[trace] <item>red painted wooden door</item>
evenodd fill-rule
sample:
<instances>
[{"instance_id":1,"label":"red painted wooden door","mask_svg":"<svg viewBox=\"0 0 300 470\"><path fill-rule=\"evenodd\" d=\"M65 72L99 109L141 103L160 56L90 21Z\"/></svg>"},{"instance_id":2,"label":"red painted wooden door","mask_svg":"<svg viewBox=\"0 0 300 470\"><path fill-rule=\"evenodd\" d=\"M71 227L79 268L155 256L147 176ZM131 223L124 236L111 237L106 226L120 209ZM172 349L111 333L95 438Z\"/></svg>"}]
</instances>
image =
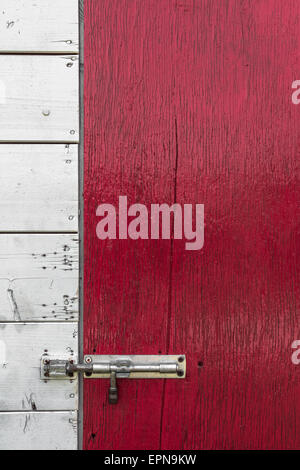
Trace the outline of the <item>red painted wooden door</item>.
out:
<instances>
[{"instance_id":1,"label":"red painted wooden door","mask_svg":"<svg viewBox=\"0 0 300 470\"><path fill-rule=\"evenodd\" d=\"M119 405L107 405L107 380L89 380L84 385L84 448L91 449L295 449L300 447L299 367L293 365L291 343L299 337L299 286L297 282L296 245L299 234L297 215L297 167L300 145L300 109L292 103L292 82L300 77L300 1L293 0L86 0L85 16L85 268L84 353L113 354L187 354L187 380L151 381L124 380L121 384ZM98 240L96 234L96 207L102 203L117 204L119 195L127 195L129 203L205 204L205 244L201 251L187 251L182 240Z\"/></svg>"}]
</instances>

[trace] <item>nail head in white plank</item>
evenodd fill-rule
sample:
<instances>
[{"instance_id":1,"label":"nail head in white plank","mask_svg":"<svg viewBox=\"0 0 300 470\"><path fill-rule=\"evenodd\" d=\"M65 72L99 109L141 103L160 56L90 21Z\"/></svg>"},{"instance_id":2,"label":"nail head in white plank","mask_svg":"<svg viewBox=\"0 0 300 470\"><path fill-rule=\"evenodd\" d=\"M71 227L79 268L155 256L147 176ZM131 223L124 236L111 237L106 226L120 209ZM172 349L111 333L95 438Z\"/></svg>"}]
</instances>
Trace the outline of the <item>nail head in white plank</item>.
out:
<instances>
[{"instance_id":1,"label":"nail head in white plank","mask_svg":"<svg viewBox=\"0 0 300 470\"><path fill-rule=\"evenodd\" d=\"M40 360L46 349L50 355L61 355L65 357L73 351L75 357L77 356L78 334L78 323L73 323L0 323L0 342L1 346L0 365L0 411L22 411L26 410L35 411L64 410L72 410L78 408L77 379L71 380L57 380L44 382L40 377Z\"/></svg>"},{"instance_id":2,"label":"nail head in white plank","mask_svg":"<svg viewBox=\"0 0 300 470\"><path fill-rule=\"evenodd\" d=\"M21 278L30 279L34 279L38 278L43 279L51 279L55 280L77 276L78 270L78 239L77 235L63 234L0 234L0 279L7 279L12 280Z\"/></svg>"},{"instance_id":3,"label":"nail head in white plank","mask_svg":"<svg viewBox=\"0 0 300 470\"><path fill-rule=\"evenodd\" d=\"M77 412L33 412L29 413L9 412L0 413L0 450L77 450Z\"/></svg>"},{"instance_id":4,"label":"nail head in white plank","mask_svg":"<svg viewBox=\"0 0 300 470\"><path fill-rule=\"evenodd\" d=\"M40 232L44 231L51 232L76 232L78 228L78 145L24 144L1 144L0 149L0 231L5 232L21 231L26 232Z\"/></svg>"},{"instance_id":5,"label":"nail head in white plank","mask_svg":"<svg viewBox=\"0 0 300 470\"><path fill-rule=\"evenodd\" d=\"M60 321L78 321L78 278L62 279L50 279L17 279L10 281L6 279L0 279L0 322L5 322L9 321L22 322L41 321L39 322Z\"/></svg>"},{"instance_id":6,"label":"nail head in white plank","mask_svg":"<svg viewBox=\"0 0 300 470\"><path fill-rule=\"evenodd\" d=\"M72 56L10 55L0 55L0 142L53 142L76 143L79 139L79 95L78 56Z\"/></svg>"},{"instance_id":7,"label":"nail head in white plank","mask_svg":"<svg viewBox=\"0 0 300 470\"><path fill-rule=\"evenodd\" d=\"M0 52L66 53L78 53L78 0L1 0L0 11Z\"/></svg>"}]
</instances>

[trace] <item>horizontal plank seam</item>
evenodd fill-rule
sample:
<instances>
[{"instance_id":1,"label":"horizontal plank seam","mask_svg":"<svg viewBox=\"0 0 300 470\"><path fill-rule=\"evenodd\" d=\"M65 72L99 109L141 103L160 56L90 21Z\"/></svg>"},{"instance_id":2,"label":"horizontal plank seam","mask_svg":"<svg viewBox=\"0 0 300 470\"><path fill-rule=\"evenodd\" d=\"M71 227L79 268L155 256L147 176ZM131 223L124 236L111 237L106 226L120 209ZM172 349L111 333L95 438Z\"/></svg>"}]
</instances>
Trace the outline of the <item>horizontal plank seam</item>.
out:
<instances>
[{"instance_id":1,"label":"horizontal plank seam","mask_svg":"<svg viewBox=\"0 0 300 470\"><path fill-rule=\"evenodd\" d=\"M80 233L77 231L79 230L67 231L55 231L57 230L49 231L17 231L19 230L13 231L1 231L0 229L0 234L3 235L16 235L20 234L29 235L63 235L67 234L72 235ZM21 199L20 202L21 204Z\"/></svg>"},{"instance_id":2,"label":"horizontal plank seam","mask_svg":"<svg viewBox=\"0 0 300 470\"><path fill-rule=\"evenodd\" d=\"M61 141L56 144L55 141L39 141L41 142L35 141L31 141L33 142L27 141L22 141L20 140L15 142L15 143L10 141L6 143L5 142L0 140L0 144L7 145L25 145L29 144L34 145L44 145L42 144L51 145L58 145L60 146L64 144L70 144L70 142L62 141ZM74 146L79 147L80 142L79 141L77 142L72 142L71 145Z\"/></svg>"},{"instance_id":3,"label":"horizontal plank seam","mask_svg":"<svg viewBox=\"0 0 300 470\"><path fill-rule=\"evenodd\" d=\"M8 321L2 320L4 321L0 321L0 324L16 324L21 325L19 324L26 326L24 325L29 325L38 323L56 325L54 324L60 325L64 324L73 325L71 324L77 325L78 323L78 321L73 321L75 320L69 321L56 321L58 320L52 321Z\"/></svg>"},{"instance_id":4,"label":"horizontal plank seam","mask_svg":"<svg viewBox=\"0 0 300 470\"><path fill-rule=\"evenodd\" d=\"M59 410L40 410L42 411L37 410L35 411L31 410L25 411L27 410L19 410L21 411L16 410L12 410L0 411L0 415L5 414L42 414L49 413L60 414L74 412L72 411L77 412L78 409L76 408L71 408L73 409Z\"/></svg>"},{"instance_id":5,"label":"horizontal plank seam","mask_svg":"<svg viewBox=\"0 0 300 470\"><path fill-rule=\"evenodd\" d=\"M0 321L0 325L9 324L27 325L36 324L47 324L56 325L54 324L61 325L66 324L70 325L74 324L75 325L79 323L79 320L75 320L73 319L69 321L64 320L60 321L54 320L53 321L47 320L30 320L29 322L20 320L21 321L14 321L2 320Z\"/></svg>"},{"instance_id":6,"label":"horizontal plank seam","mask_svg":"<svg viewBox=\"0 0 300 470\"><path fill-rule=\"evenodd\" d=\"M38 51L11 51L0 51L0 56L3 55L8 55L15 56L19 55L24 56L29 56L33 55L34 56L38 55L47 56L65 55L69 56L70 55L75 55L79 56L79 52L77 51L55 51L51 52L47 51L48 52Z\"/></svg>"},{"instance_id":7,"label":"horizontal plank seam","mask_svg":"<svg viewBox=\"0 0 300 470\"><path fill-rule=\"evenodd\" d=\"M56 141L42 140L27 141L21 140L0 140L0 144L46 144L73 144L75 145L80 143L79 140L71 140L73 141L61 140Z\"/></svg>"}]
</instances>

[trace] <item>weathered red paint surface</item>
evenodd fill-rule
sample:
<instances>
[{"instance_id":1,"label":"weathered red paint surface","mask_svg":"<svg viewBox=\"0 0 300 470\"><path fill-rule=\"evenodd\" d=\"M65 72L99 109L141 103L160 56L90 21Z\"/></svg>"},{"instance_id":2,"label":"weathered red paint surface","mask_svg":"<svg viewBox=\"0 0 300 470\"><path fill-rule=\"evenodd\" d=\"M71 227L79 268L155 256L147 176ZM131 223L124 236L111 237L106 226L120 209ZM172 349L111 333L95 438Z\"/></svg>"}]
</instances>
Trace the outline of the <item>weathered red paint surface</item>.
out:
<instances>
[{"instance_id":1,"label":"weathered red paint surface","mask_svg":"<svg viewBox=\"0 0 300 470\"><path fill-rule=\"evenodd\" d=\"M296 259L299 230L297 177L300 139L300 109L291 102L291 81L300 78L300 2L291 0L230 0L221 2L209 0L87 0L85 14L85 290L84 333L85 353L130 354L186 353L188 362L187 381L123 381L120 385L120 403L116 406L107 405L107 381L86 381L84 401L84 446L88 449L295 449L300 447L299 367L291 363L291 342L299 338L299 288ZM104 202L117 204L119 195L127 195L130 203L204 203L206 223L205 246L200 252L185 252L183 241L99 241L96 237L96 206Z\"/></svg>"}]
</instances>

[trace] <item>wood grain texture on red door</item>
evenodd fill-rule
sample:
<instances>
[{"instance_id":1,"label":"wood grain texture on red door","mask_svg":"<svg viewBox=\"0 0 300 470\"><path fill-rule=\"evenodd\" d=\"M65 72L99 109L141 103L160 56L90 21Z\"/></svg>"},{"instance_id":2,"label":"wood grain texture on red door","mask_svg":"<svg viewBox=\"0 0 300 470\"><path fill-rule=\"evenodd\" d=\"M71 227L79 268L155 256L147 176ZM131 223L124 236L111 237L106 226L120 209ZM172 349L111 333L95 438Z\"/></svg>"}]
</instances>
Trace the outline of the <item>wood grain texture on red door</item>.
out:
<instances>
[{"instance_id":1,"label":"wood grain texture on red door","mask_svg":"<svg viewBox=\"0 0 300 470\"><path fill-rule=\"evenodd\" d=\"M296 260L299 231L299 188L297 179L300 142L300 109L291 102L291 83L300 77L300 3L295 0L129 0L87 0L85 10L85 213L84 349L86 354L187 354L187 380L121 381L119 405L111 406L107 403L107 380L89 380L84 385L84 448L91 449L295 449L300 448L300 368L291 363L292 341L300 339L299 316L299 286ZM201 251L185 251L185 240L98 240L96 236L96 208L101 202L117 205L120 194L128 196L128 204L141 203L150 208L151 203L201 203L205 205L205 245Z\"/></svg>"}]
</instances>

